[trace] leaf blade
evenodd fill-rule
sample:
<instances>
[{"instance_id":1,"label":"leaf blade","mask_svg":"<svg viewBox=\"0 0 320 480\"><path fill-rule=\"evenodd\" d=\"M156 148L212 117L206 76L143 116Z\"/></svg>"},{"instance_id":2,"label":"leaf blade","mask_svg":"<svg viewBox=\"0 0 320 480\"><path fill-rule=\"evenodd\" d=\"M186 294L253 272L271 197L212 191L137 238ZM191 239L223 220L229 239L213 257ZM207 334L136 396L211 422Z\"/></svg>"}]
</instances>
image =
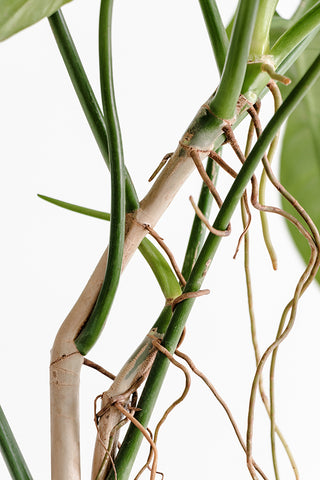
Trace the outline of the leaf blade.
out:
<instances>
[{"instance_id":1,"label":"leaf blade","mask_svg":"<svg viewBox=\"0 0 320 480\"><path fill-rule=\"evenodd\" d=\"M320 228L320 205L318 200L320 193L320 138L319 134L320 122L320 83L319 78L288 120L282 144L280 159L280 180L310 215L319 230ZM296 82L297 77L300 77L317 55L319 48L320 35L318 34L287 74L292 79L293 87ZM308 262L310 255L310 249L307 243L300 233L288 222L289 232L304 262ZM294 209L286 200L282 200L283 207L298 218ZM318 272L316 279L320 284L320 273Z\"/></svg>"},{"instance_id":2,"label":"leaf blade","mask_svg":"<svg viewBox=\"0 0 320 480\"><path fill-rule=\"evenodd\" d=\"M0 0L0 9L1 13L0 20L0 41L4 40L24 29L34 24L42 19L51 15L57 11L61 6L71 1L72 0L53 0L44 2L43 0Z\"/></svg>"}]
</instances>

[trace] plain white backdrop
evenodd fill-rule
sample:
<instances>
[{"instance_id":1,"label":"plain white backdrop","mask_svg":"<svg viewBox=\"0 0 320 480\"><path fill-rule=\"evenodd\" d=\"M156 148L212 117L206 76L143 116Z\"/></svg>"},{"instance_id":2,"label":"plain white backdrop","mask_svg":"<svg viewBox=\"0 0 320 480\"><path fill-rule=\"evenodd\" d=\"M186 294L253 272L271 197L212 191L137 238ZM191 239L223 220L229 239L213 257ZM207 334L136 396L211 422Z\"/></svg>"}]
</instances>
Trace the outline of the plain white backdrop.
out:
<instances>
[{"instance_id":1,"label":"plain white backdrop","mask_svg":"<svg viewBox=\"0 0 320 480\"><path fill-rule=\"evenodd\" d=\"M78 204L106 211L110 209L109 175L73 90L47 21L43 21L0 44L0 109L1 299L1 403L35 479L49 478L49 352L58 328L80 293L108 242L108 224L46 204L35 195L41 193ZM114 71L118 109L122 129L126 163L141 199L149 189L148 178L165 153L175 149L178 141L200 106L217 86L218 75L198 2L194 0L129 1L114 2ZM188 322L188 334L182 348L209 377L230 406L244 434L250 387L255 368L246 303L242 250L235 261L232 257L242 227L238 210L232 222L233 234L223 241L206 278L204 288L210 288L212 295L198 299ZM277 371L277 418L293 451L303 479L317 479L320 466L318 450L320 389L317 380L319 357L319 288L314 284L301 300L295 329L280 349ZM244 455L220 405L195 377L189 396L164 425L159 438L159 468L164 471L166 480L199 478L248 479ZM163 305L162 294L144 260L138 251L124 273L105 331L88 357L116 373L155 320ZM272 218L270 222L279 260L279 271L273 272L261 238L257 214L251 232L252 270L259 342L262 352L274 339L282 310L290 298L303 266L281 219ZM95 92L99 98L97 38L99 1L77 0L64 7L63 11ZM193 213L187 196L197 197L200 183L196 172L185 185L156 228L182 264ZM83 367L81 392L81 435L84 478L89 478L95 431L93 420L93 398L109 386L108 380ZM257 401L254 457L272 479L268 418ZM153 427L169 403L179 395L183 386L182 373L171 367L152 421ZM225 23L230 20L236 1L218 2ZM280 445L279 452L282 479L294 478ZM279 1L279 11L286 17L294 11L297 2ZM223 195L231 182L221 173L218 185ZM266 122L272 111L272 102L266 99L263 114ZM133 471L140 469L148 450L146 444ZM9 478L5 463L0 459L0 479ZM278 195L269 190L268 203L279 203ZM227 160L238 165L227 147L225 153ZM236 130L245 134L245 125Z\"/></svg>"}]
</instances>

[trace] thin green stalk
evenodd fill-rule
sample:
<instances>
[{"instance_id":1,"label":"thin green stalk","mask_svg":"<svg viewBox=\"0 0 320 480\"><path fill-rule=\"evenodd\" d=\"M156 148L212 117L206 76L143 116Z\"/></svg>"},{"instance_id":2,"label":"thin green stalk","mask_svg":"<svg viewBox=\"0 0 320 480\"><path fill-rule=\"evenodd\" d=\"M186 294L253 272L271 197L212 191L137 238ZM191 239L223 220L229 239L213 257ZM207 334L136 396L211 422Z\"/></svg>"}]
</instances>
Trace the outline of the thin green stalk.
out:
<instances>
[{"instance_id":1,"label":"thin green stalk","mask_svg":"<svg viewBox=\"0 0 320 480\"><path fill-rule=\"evenodd\" d=\"M318 77L320 73L320 55L309 69L278 110L268 124L246 160L232 186L217 216L213 226L220 230L226 229L233 213L240 200L246 186L273 138L281 125L295 108ZM170 362L164 355L158 354L155 360L137 407L142 409L136 413L136 417L143 425L147 424L152 412ZM220 243L221 238L210 233L203 247L183 292L199 291L209 266ZM130 425L115 462L117 471L118 480L127 480L142 439L141 433L134 426ZM180 338L195 299L188 299L176 305L171 321L163 340L162 345L173 353ZM106 480L114 480L114 473L110 472Z\"/></svg>"},{"instance_id":2,"label":"thin green stalk","mask_svg":"<svg viewBox=\"0 0 320 480\"><path fill-rule=\"evenodd\" d=\"M301 0L296 10L292 16L290 20L293 23L295 23L301 16L305 14L305 12L311 8L312 6L316 4L318 0Z\"/></svg>"},{"instance_id":3,"label":"thin green stalk","mask_svg":"<svg viewBox=\"0 0 320 480\"><path fill-rule=\"evenodd\" d=\"M11 429L0 405L0 449L9 471L11 476L15 480L32 480L32 477L27 466Z\"/></svg>"},{"instance_id":4,"label":"thin green stalk","mask_svg":"<svg viewBox=\"0 0 320 480\"><path fill-rule=\"evenodd\" d=\"M318 11L320 2L316 3L317 13L315 16L310 15L310 11L298 21L299 25L295 24L284 33L277 41L270 51L270 55L277 73L284 74L299 57L311 42L317 34L320 28L320 20ZM246 74L241 93L253 103L255 103L258 96L263 97L267 91L265 87L269 80L269 75L261 70L261 63L248 64ZM274 54L278 52L280 54L275 57ZM241 122L242 117L237 121ZM275 46L277 50L273 50Z\"/></svg>"},{"instance_id":5,"label":"thin green stalk","mask_svg":"<svg viewBox=\"0 0 320 480\"><path fill-rule=\"evenodd\" d=\"M220 13L215 0L199 0L200 5L205 22L216 61L219 72L222 73L229 44L229 40L221 18Z\"/></svg>"},{"instance_id":6,"label":"thin green stalk","mask_svg":"<svg viewBox=\"0 0 320 480\"><path fill-rule=\"evenodd\" d=\"M182 270L182 274L185 279L188 279L203 244L205 235L208 232L206 227L196 214L195 214L192 226L186 251ZM205 216L209 217L212 205L213 198L206 184L203 181L198 202L198 206ZM207 163L206 172L211 180L215 183L217 176L216 174L218 166L209 156Z\"/></svg>"},{"instance_id":7,"label":"thin green stalk","mask_svg":"<svg viewBox=\"0 0 320 480\"><path fill-rule=\"evenodd\" d=\"M53 33L62 57L79 100L88 122L105 162L109 169L110 165L107 138L107 132L104 118L88 79L62 13L59 9L58 11L48 18ZM128 172L126 170L126 208L128 212L137 209L139 205L138 198L134 187Z\"/></svg>"},{"instance_id":8,"label":"thin green stalk","mask_svg":"<svg viewBox=\"0 0 320 480\"><path fill-rule=\"evenodd\" d=\"M149 265L153 272L166 299L167 300L175 298L181 294L181 288L177 279L170 266L159 250L155 247L151 241L146 238L144 238L139 246L139 250ZM110 221L110 213L100 211L80 206L66 202L50 197L38 194L39 198L60 207L95 218Z\"/></svg>"},{"instance_id":9,"label":"thin green stalk","mask_svg":"<svg viewBox=\"0 0 320 480\"><path fill-rule=\"evenodd\" d=\"M269 50L269 33L272 20L278 1L279 0L260 0L259 5L256 21L253 33L252 38L249 55L251 60L261 56L267 54Z\"/></svg>"},{"instance_id":10,"label":"thin green stalk","mask_svg":"<svg viewBox=\"0 0 320 480\"><path fill-rule=\"evenodd\" d=\"M94 308L88 320L75 340L76 345L81 354L85 355L93 346L102 330L111 307L118 285L121 271L125 232L125 172L120 128L117 114L113 83L111 36L111 28L113 0L101 0L99 28L99 50L100 72L101 91L104 114L105 115L110 162L111 184L111 211L110 232L109 251L105 277L104 281Z\"/></svg>"},{"instance_id":11,"label":"thin green stalk","mask_svg":"<svg viewBox=\"0 0 320 480\"><path fill-rule=\"evenodd\" d=\"M221 81L216 93L209 105L214 114L221 119L232 119L235 113L236 106L239 98L245 74L252 34L254 26L259 3L255 0L240 0L237 13L232 32L226 60L222 74Z\"/></svg>"},{"instance_id":12,"label":"thin green stalk","mask_svg":"<svg viewBox=\"0 0 320 480\"><path fill-rule=\"evenodd\" d=\"M295 47L320 24L320 1L319 1L309 10L290 28L281 36L273 46L270 52L272 56L275 67L279 66L280 64Z\"/></svg>"}]
</instances>

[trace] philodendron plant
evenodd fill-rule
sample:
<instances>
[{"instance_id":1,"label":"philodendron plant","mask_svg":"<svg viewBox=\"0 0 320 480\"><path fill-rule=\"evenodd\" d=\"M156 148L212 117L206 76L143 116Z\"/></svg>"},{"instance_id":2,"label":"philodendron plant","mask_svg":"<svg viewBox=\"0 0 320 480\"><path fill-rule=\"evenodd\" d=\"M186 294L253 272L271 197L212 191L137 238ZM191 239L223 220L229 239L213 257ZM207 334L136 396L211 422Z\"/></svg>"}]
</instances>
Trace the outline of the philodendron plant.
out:
<instances>
[{"instance_id":1,"label":"philodendron plant","mask_svg":"<svg viewBox=\"0 0 320 480\"><path fill-rule=\"evenodd\" d=\"M100 0L98 56L101 100L95 96L62 11L65 0L0 0L0 39L10 42L9 37L47 17L58 48L88 124L110 174L110 211L101 211L41 194L40 199L72 212L110 222L109 236L104 252L81 294L56 334L51 351L50 367L51 473L53 480L79 480L81 463L79 397L80 375L83 368L90 367L109 379L105 390L92 398L96 436L92 465L92 480L120 480L163 477L166 471L157 442L160 428L168 416L173 419L176 406L185 400L190 388L191 373L199 375L213 395L210 401L199 398L184 422L191 423L188 435L191 443L201 442L206 430L211 406L219 402L232 426L246 465L247 479L281 479L281 464L278 460L277 446L281 445L281 454L291 466L292 478L300 479L295 457L277 423L274 379L278 349L294 328L300 298L314 280L319 282L320 248L320 209L317 200L320 189L319 161L320 137L318 133L320 98L320 1L302 0L289 20L282 18L277 10L278 0L239 0L230 23L224 26L216 0L198 0L197 6L202 13L220 77L218 84L213 86L209 97L200 103L196 115L186 122L186 128L176 140L174 152L166 154L149 179L151 186L144 196L137 195L135 178L127 169L117 111L113 78L112 31L113 0ZM187 322L199 297L210 294L207 272L214 270L222 277L215 262L216 254L232 231L234 211L241 209L242 231L236 238L235 256L240 252L244 259L244 276L255 363L251 381L247 386L247 409L240 429L228 405L205 375L184 351ZM249 235L259 220L267 252L274 270L278 267L272 231L267 222L276 215L284 220L305 264L281 313L271 341L260 350L253 307L253 297L249 258ZM115 375L86 356L100 338L108 320L116 316L112 307L121 279L121 273L135 254L138 249L151 269L164 297L161 311L147 311L144 338L135 338L136 346L133 352L121 350L122 338L114 338L121 354L122 367ZM198 203L190 196L195 213L183 259L179 260L155 226L194 170L201 185ZM2 409L0 413L0 446L10 474L16 480L33 478ZM179 369L186 380L180 397L170 405L152 430L148 428L160 392L166 384L166 375L170 365ZM273 470L263 465L254 451L256 400L260 396L270 425L270 441L261 433L263 445L270 446ZM117 318L125 337L127 326L141 314L145 291L142 286L137 304L128 304L128 316ZM271 163L278 145L280 127L287 121L280 154L280 180L274 172ZM202 463L197 454L186 458L178 454L179 435L169 440L177 462ZM150 446L150 452L136 471L132 468L143 440ZM184 76L193 68L204 74L194 54L190 54L190 65L180 65ZM271 97L273 110L266 123L261 121L260 110ZM139 137L142 150L146 126L137 123L130 126ZM276 206L269 199L268 185L280 194L281 199ZM141 167L145 176L150 177L150 162L156 163L151 149L149 165ZM152 123L156 110L156 102L149 105L148 120ZM214 459L209 461L206 477L211 478L215 470ZM214 332L206 333L198 321L199 336L213 337ZM263 375L269 369L268 388L264 387ZM156 92L153 101L165 96L165 92ZM215 433L211 431L206 441L210 442ZM121 39L128 43L124 29ZM68 8L78 8L76 0ZM26 415L22 408L15 414ZM230 163L230 150L235 157Z\"/></svg>"}]
</instances>

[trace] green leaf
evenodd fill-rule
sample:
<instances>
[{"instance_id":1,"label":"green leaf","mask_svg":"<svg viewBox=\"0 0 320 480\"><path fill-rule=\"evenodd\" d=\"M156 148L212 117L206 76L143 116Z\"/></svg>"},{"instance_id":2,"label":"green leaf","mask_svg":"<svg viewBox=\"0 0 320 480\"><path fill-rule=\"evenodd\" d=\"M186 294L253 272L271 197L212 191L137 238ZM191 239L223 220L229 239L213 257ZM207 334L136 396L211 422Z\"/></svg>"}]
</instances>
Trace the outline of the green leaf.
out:
<instances>
[{"instance_id":1,"label":"green leaf","mask_svg":"<svg viewBox=\"0 0 320 480\"><path fill-rule=\"evenodd\" d=\"M280 180L287 189L299 202L312 218L318 229L320 229L320 115L320 79L316 83L304 98L288 120L284 136L280 160ZM307 69L319 52L320 34L319 33L287 73L292 82L290 89L295 85L297 81ZM297 247L305 262L309 262L310 250L308 243L292 224L288 222L289 231ZM283 208L299 218L292 206L282 199ZM317 281L320 282L320 273L317 273ZM282 87L283 96L288 94Z\"/></svg>"},{"instance_id":2,"label":"green leaf","mask_svg":"<svg viewBox=\"0 0 320 480\"><path fill-rule=\"evenodd\" d=\"M0 41L4 40L16 33L46 17L50 16L55 12L63 5L71 1L72 0L0 0Z\"/></svg>"}]
</instances>

